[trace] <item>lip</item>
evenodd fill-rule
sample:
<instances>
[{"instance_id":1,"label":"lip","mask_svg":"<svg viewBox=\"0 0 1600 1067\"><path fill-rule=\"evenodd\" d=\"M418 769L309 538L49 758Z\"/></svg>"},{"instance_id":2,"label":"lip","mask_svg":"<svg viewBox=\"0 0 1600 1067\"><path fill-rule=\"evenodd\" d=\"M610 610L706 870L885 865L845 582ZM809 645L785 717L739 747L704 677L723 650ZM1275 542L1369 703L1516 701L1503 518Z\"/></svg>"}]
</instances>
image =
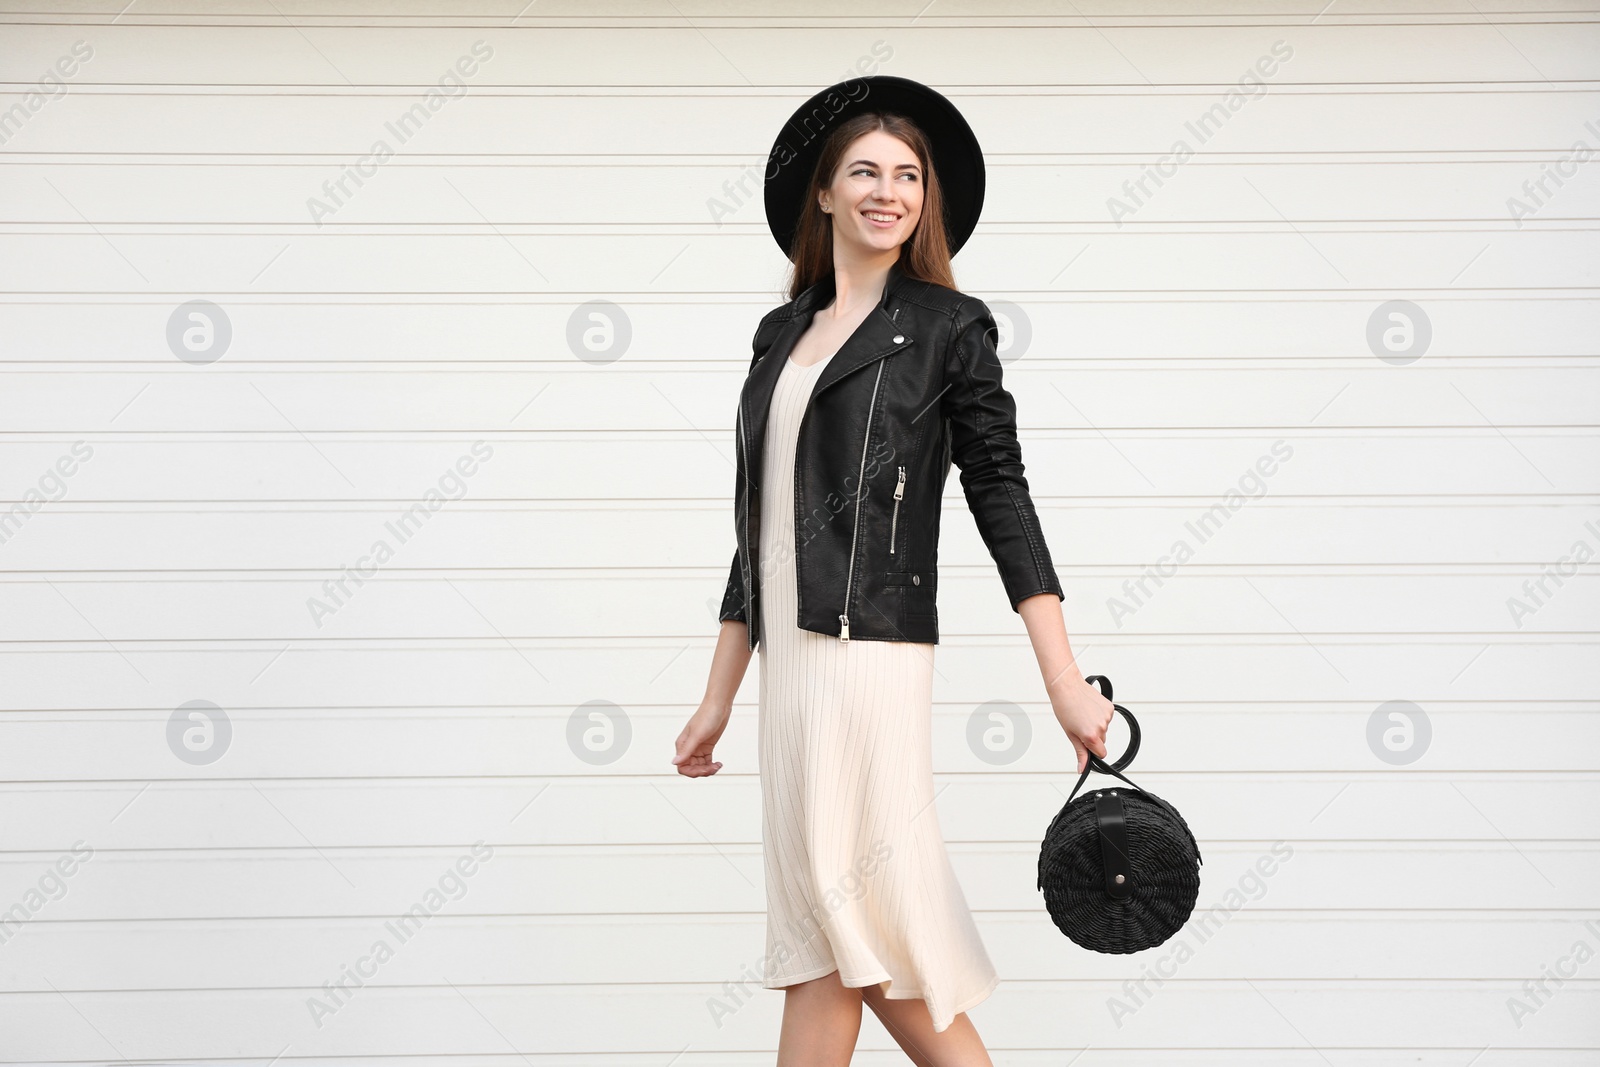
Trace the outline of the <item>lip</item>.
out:
<instances>
[{"instance_id":1,"label":"lip","mask_svg":"<svg viewBox=\"0 0 1600 1067\"><path fill-rule=\"evenodd\" d=\"M866 210L860 212L861 217L870 225L882 229L888 229L897 225L903 216L892 212L882 211L875 209L867 209L879 214L893 215L893 220L886 222L869 217Z\"/></svg>"}]
</instances>

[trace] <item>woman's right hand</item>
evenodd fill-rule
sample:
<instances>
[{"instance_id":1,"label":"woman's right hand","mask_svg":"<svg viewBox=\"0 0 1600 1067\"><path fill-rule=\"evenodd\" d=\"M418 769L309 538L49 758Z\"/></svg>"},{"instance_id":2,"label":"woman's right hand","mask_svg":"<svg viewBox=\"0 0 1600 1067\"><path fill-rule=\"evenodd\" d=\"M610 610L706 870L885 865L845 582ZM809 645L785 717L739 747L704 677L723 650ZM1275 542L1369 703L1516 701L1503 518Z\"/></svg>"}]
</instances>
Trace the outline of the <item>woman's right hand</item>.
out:
<instances>
[{"instance_id":1,"label":"woman's right hand","mask_svg":"<svg viewBox=\"0 0 1600 1067\"><path fill-rule=\"evenodd\" d=\"M676 740L676 753L672 760L680 775L691 777L701 777L715 774L723 764L712 759L713 747L724 731L731 716L731 707L722 707L706 702L698 708Z\"/></svg>"}]
</instances>

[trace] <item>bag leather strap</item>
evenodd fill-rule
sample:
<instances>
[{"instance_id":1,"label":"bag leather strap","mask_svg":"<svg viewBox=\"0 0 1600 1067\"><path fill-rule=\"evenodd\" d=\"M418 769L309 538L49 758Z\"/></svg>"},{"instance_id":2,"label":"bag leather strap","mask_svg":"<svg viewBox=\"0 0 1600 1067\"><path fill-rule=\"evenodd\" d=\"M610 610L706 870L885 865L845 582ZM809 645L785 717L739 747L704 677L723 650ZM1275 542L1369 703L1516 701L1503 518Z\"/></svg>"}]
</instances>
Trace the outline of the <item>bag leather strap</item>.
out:
<instances>
[{"instance_id":1,"label":"bag leather strap","mask_svg":"<svg viewBox=\"0 0 1600 1067\"><path fill-rule=\"evenodd\" d=\"M1121 798L1113 790L1095 795L1096 814L1106 892L1109 897L1118 900L1126 899L1131 895L1133 887L1125 815Z\"/></svg>"}]
</instances>

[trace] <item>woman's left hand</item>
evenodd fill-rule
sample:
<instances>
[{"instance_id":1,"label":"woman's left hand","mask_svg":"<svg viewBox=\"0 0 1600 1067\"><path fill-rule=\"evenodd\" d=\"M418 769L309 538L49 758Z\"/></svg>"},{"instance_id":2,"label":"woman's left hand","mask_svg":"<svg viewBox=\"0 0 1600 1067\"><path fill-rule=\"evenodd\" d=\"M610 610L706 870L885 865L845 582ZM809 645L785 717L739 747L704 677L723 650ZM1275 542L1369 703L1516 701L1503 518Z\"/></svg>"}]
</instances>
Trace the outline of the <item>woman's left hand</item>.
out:
<instances>
[{"instance_id":1,"label":"woman's left hand","mask_svg":"<svg viewBox=\"0 0 1600 1067\"><path fill-rule=\"evenodd\" d=\"M1016 606L1027 628L1055 715L1072 744L1076 754L1079 774L1085 769L1089 751L1104 760L1106 731L1115 712L1112 702L1095 686L1085 681L1070 647L1058 596L1052 592L1042 592L1021 599Z\"/></svg>"},{"instance_id":2,"label":"woman's left hand","mask_svg":"<svg viewBox=\"0 0 1600 1067\"><path fill-rule=\"evenodd\" d=\"M1069 680L1065 679L1051 691L1051 700L1054 714L1071 742L1077 757L1077 771L1082 773L1087 764L1088 751L1105 760L1107 753L1105 741L1108 727L1116 712L1112 703L1097 688L1075 675Z\"/></svg>"}]
</instances>

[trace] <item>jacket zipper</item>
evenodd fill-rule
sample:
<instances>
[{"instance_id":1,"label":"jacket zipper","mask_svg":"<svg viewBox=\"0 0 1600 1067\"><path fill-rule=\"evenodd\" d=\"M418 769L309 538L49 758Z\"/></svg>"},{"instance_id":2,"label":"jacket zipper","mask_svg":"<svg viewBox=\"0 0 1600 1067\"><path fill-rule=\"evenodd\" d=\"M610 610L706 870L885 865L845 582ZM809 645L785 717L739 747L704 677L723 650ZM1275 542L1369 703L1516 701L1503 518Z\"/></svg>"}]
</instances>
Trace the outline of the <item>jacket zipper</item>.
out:
<instances>
[{"instance_id":1,"label":"jacket zipper","mask_svg":"<svg viewBox=\"0 0 1600 1067\"><path fill-rule=\"evenodd\" d=\"M892 515L889 554L895 554L895 546L898 511L900 502L903 497L906 478L905 467L901 464L898 468L897 482L893 493L895 502Z\"/></svg>"},{"instance_id":2,"label":"jacket zipper","mask_svg":"<svg viewBox=\"0 0 1600 1067\"><path fill-rule=\"evenodd\" d=\"M875 403L885 361L880 359L871 397L858 474L858 487L852 537L852 546L847 576L847 583L843 610L839 615L841 628L840 641L849 641L849 623L848 610L851 600L854 566L860 526L860 512L864 495L864 469L869 442L872 419L875 412Z\"/></svg>"}]
</instances>

